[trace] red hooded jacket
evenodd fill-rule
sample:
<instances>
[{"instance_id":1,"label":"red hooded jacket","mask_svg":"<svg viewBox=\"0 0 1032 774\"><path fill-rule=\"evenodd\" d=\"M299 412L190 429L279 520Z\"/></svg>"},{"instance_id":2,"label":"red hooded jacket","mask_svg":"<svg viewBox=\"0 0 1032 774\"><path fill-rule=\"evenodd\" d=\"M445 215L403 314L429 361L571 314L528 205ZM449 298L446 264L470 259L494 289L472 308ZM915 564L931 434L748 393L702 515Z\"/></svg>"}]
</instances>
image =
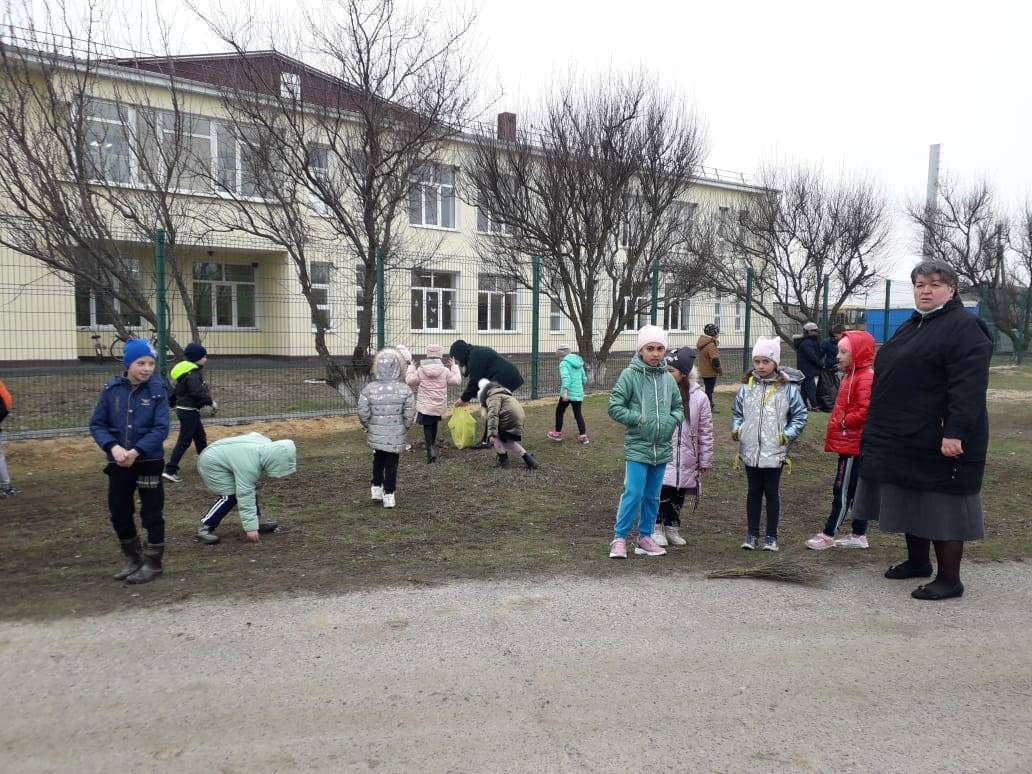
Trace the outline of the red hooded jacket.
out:
<instances>
[{"instance_id":1,"label":"red hooded jacket","mask_svg":"<svg viewBox=\"0 0 1032 774\"><path fill-rule=\"evenodd\" d=\"M869 408L874 374L872 367L875 353L875 341L870 334L860 331L846 331L844 335L848 337L853 357L853 363L842 379L834 407L829 418L826 435L825 451L844 455L859 456L861 439Z\"/></svg>"}]
</instances>

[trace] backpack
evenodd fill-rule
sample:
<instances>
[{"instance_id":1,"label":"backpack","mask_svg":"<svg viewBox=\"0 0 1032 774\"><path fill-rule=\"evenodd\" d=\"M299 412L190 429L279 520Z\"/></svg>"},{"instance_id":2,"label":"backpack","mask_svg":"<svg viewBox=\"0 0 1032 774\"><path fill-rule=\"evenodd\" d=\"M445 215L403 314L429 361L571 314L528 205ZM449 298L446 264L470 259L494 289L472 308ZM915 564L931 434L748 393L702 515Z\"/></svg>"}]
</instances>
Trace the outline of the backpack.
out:
<instances>
[{"instance_id":1,"label":"backpack","mask_svg":"<svg viewBox=\"0 0 1032 774\"><path fill-rule=\"evenodd\" d=\"M165 377L164 381L168 398L168 403L170 408L176 408L176 384L167 377Z\"/></svg>"},{"instance_id":2,"label":"backpack","mask_svg":"<svg viewBox=\"0 0 1032 774\"><path fill-rule=\"evenodd\" d=\"M9 412L13 407L13 399L9 391L2 380L0 380L0 397L3 401L5 407Z\"/></svg>"}]
</instances>

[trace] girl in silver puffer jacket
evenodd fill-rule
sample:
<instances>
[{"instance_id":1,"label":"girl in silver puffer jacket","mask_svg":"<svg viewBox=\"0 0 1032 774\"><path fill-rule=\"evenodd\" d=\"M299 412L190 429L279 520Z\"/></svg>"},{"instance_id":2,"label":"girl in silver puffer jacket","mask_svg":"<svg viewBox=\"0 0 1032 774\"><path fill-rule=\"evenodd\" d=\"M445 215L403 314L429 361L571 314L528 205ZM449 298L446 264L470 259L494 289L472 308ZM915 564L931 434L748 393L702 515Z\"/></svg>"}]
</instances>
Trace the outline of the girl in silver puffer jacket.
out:
<instances>
[{"instance_id":1,"label":"girl in silver puffer jacket","mask_svg":"<svg viewBox=\"0 0 1032 774\"><path fill-rule=\"evenodd\" d=\"M367 445L374 450L371 496L374 501L382 501L385 508L395 508L395 491L400 453L405 450L407 441L407 430L413 423L416 411L415 397L409 386L400 380L402 356L395 348L386 348L375 355L373 370L375 379L364 387L359 398L357 413L360 422L367 432Z\"/></svg>"}]
</instances>

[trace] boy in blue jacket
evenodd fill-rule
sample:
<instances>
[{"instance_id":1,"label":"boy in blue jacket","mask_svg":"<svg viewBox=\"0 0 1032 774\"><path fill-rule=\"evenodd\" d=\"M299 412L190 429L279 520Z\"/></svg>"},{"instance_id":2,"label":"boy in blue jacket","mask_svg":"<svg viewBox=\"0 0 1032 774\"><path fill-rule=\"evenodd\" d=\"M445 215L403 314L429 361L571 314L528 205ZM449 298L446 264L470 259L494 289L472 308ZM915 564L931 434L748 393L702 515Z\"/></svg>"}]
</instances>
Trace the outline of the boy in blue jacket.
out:
<instances>
[{"instance_id":1,"label":"boy in blue jacket","mask_svg":"<svg viewBox=\"0 0 1032 774\"><path fill-rule=\"evenodd\" d=\"M164 469L163 444L169 433L170 421L168 397L163 379L156 372L155 353L147 341L133 338L124 344L124 374L110 380L103 389L90 420L91 435L107 456L108 502L111 521L127 561L126 566L113 577L131 584L149 583L162 573L165 527L163 516L164 494L161 475ZM147 533L147 546L142 547L133 518L135 510L134 494L138 489L140 498L140 520Z\"/></svg>"}]
</instances>

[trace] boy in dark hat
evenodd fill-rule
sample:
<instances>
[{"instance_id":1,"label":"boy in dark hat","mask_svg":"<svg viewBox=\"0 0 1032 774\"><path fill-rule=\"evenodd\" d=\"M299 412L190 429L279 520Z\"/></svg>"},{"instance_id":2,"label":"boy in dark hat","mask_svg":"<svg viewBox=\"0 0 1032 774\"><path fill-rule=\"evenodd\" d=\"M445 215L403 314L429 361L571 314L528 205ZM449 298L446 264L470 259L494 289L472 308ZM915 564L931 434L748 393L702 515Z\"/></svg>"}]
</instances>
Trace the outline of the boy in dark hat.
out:
<instances>
[{"instance_id":1,"label":"boy in dark hat","mask_svg":"<svg viewBox=\"0 0 1032 774\"><path fill-rule=\"evenodd\" d=\"M218 406L211 398L202 372L207 360L207 350L199 343L191 342L184 349L184 360L173 367L170 376L174 386L171 405L175 407L179 426L178 438L162 475L167 480L178 484L182 480L178 473L180 460L192 443L198 455L207 447L207 440L201 417L201 409L211 405L213 415Z\"/></svg>"}]
</instances>

